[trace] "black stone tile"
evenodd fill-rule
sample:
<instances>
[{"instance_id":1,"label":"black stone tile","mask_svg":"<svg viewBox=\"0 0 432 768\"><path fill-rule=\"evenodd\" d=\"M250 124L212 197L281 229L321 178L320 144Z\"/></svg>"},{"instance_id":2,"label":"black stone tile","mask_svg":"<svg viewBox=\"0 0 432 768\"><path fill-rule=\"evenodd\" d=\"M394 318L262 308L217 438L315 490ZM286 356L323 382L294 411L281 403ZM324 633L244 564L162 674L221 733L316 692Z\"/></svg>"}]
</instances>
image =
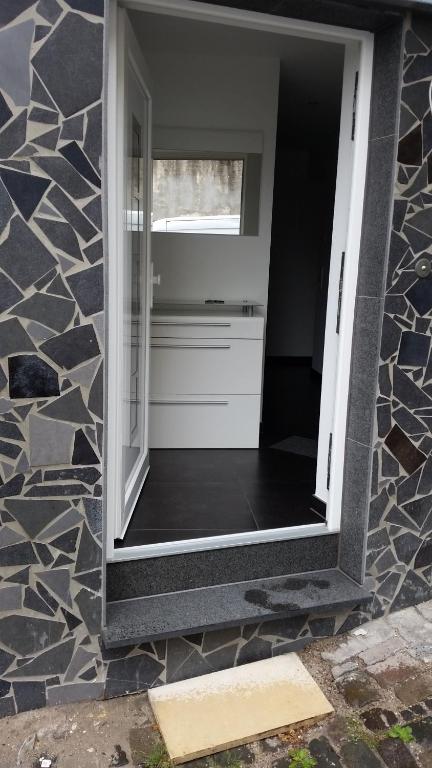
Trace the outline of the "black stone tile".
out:
<instances>
[{"instance_id":1,"label":"black stone tile","mask_svg":"<svg viewBox=\"0 0 432 768\"><path fill-rule=\"evenodd\" d=\"M0 439L0 454L7 457L11 459L16 459L19 455L21 453L22 447L18 446L14 443L10 443L6 441Z\"/></svg>"},{"instance_id":2,"label":"black stone tile","mask_svg":"<svg viewBox=\"0 0 432 768\"><path fill-rule=\"evenodd\" d=\"M416 447L396 424L387 437L385 443L391 452L398 460L407 473L411 474L423 464L426 458Z\"/></svg>"},{"instance_id":3,"label":"black stone tile","mask_svg":"<svg viewBox=\"0 0 432 768\"><path fill-rule=\"evenodd\" d=\"M86 215L95 225L99 230L102 230L102 217L101 202L101 198L99 195L84 206L83 211Z\"/></svg>"},{"instance_id":4,"label":"black stone tile","mask_svg":"<svg viewBox=\"0 0 432 768\"><path fill-rule=\"evenodd\" d=\"M93 23L75 13L68 13L33 58L32 63L56 103L65 117L69 117L94 102L100 97L102 80L103 44L103 25ZM52 61L56 61L56 67L52 66ZM67 81L68 88L63 87ZM73 71L73 78L69 75Z\"/></svg>"},{"instance_id":5,"label":"black stone tile","mask_svg":"<svg viewBox=\"0 0 432 768\"><path fill-rule=\"evenodd\" d=\"M34 42L38 42L44 38L50 31L51 27L48 25L41 24L37 24L35 27Z\"/></svg>"},{"instance_id":6,"label":"black stone tile","mask_svg":"<svg viewBox=\"0 0 432 768\"><path fill-rule=\"evenodd\" d=\"M83 622L74 615L62 607L61 610L67 624L69 631L73 631L77 627L83 623Z\"/></svg>"},{"instance_id":7,"label":"black stone tile","mask_svg":"<svg viewBox=\"0 0 432 768\"><path fill-rule=\"evenodd\" d=\"M68 4L71 8L98 16L104 16L104 0L67 0Z\"/></svg>"},{"instance_id":8,"label":"black stone tile","mask_svg":"<svg viewBox=\"0 0 432 768\"><path fill-rule=\"evenodd\" d=\"M0 265L21 289L28 288L57 264L55 259L20 217L16 216L11 220L9 236L0 246ZM31 260L27 257L31 253Z\"/></svg>"},{"instance_id":9,"label":"black stone tile","mask_svg":"<svg viewBox=\"0 0 432 768\"><path fill-rule=\"evenodd\" d=\"M93 238L98 233L93 225L56 184L47 194L47 198L52 204L83 239L87 242Z\"/></svg>"},{"instance_id":10,"label":"black stone tile","mask_svg":"<svg viewBox=\"0 0 432 768\"><path fill-rule=\"evenodd\" d=\"M44 133L33 139L32 138L32 143L44 148L52 150L55 150L57 145L60 129L61 128L57 127Z\"/></svg>"},{"instance_id":11,"label":"black stone tile","mask_svg":"<svg viewBox=\"0 0 432 768\"><path fill-rule=\"evenodd\" d=\"M46 697L45 682L31 681L13 682L13 689L18 712L23 712L35 709L46 707Z\"/></svg>"},{"instance_id":12,"label":"black stone tile","mask_svg":"<svg viewBox=\"0 0 432 768\"><path fill-rule=\"evenodd\" d=\"M48 340L42 343L40 347L41 351L59 365L67 370L69 370L93 358L98 355L100 351L93 325L87 324L82 326L74 328Z\"/></svg>"},{"instance_id":13,"label":"black stone tile","mask_svg":"<svg viewBox=\"0 0 432 768\"><path fill-rule=\"evenodd\" d=\"M430 501L427 496L426 498L417 499L404 504L403 509L416 524L418 527L422 526L427 519L430 511Z\"/></svg>"},{"instance_id":14,"label":"black stone tile","mask_svg":"<svg viewBox=\"0 0 432 768\"><path fill-rule=\"evenodd\" d=\"M58 274L51 283L47 286L47 293L52 294L65 298L72 299L72 295L67 288L61 276ZM63 384L64 387L64 381Z\"/></svg>"},{"instance_id":15,"label":"black stone tile","mask_svg":"<svg viewBox=\"0 0 432 768\"><path fill-rule=\"evenodd\" d=\"M98 596L83 587L75 597L75 601L79 609L85 624L90 635L96 635L100 632L101 624L101 609L102 605L100 596Z\"/></svg>"},{"instance_id":16,"label":"black stone tile","mask_svg":"<svg viewBox=\"0 0 432 768\"><path fill-rule=\"evenodd\" d=\"M376 384L377 379L379 359L379 345L382 309L382 300L371 298L357 297L356 305L353 336L350 389L347 424L347 436L352 439L364 445L370 445L371 441L375 415Z\"/></svg>"},{"instance_id":17,"label":"black stone tile","mask_svg":"<svg viewBox=\"0 0 432 768\"><path fill-rule=\"evenodd\" d=\"M421 125L418 125L403 138L399 141L398 154L398 162L411 166L420 166L422 162L422 132Z\"/></svg>"},{"instance_id":18,"label":"black stone tile","mask_svg":"<svg viewBox=\"0 0 432 768\"><path fill-rule=\"evenodd\" d=\"M410 532L405 532L393 539L393 544L397 557L399 561L409 565L413 558L415 556L421 545L422 541L419 537Z\"/></svg>"},{"instance_id":19,"label":"black stone tile","mask_svg":"<svg viewBox=\"0 0 432 768\"><path fill-rule=\"evenodd\" d=\"M101 585L101 573L100 569L92 571L79 575L74 576L74 580L78 583L90 589L95 592L99 592Z\"/></svg>"},{"instance_id":20,"label":"black stone tile","mask_svg":"<svg viewBox=\"0 0 432 768\"><path fill-rule=\"evenodd\" d=\"M3 129L0 134L0 158L9 159L24 144L26 139L27 117L27 110L24 110L11 121Z\"/></svg>"},{"instance_id":21,"label":"black stone tile","mask_svg":"<svg viewBox=\"0 0 432 768\"><path fill-rule=\"evenodd\" d=\"M88 261L92 264L100 260L103 256L103 241L101 237L100 239L88 246L84 249L84 253Z\"/></svg>"},{"instance_id":22,"label":"black stone tile","mask_svg":"<svg viewBox=\"0 0 432 768\"><path fill-rule=\"evenodd\" d=\"M72 460L72 464L77 465L90 465L99 464L100 461L84 433L82 429L81 429L76 432L75 436Z\"/></svg>"},{"instance_id":23,"label":"black stone tile","mask_svg":"<svg viewBox=\"0 0 432 768\"><path fill-rule=\"evenodd\" d=\"M225 530L229 529L242 530L255 530L256 526L247 501L241 491L230 486L195 484L188 485L180 483L161 484L148 481L144 487L131 522L131 529L157 528L170 529L204 529Z\"/></svg>"},{"instance_id":24,"label":"black stone tile","mask_svg":"<svg viewBox=\"0 0 432 768\"><path fill-rule=\"evenodd\" d=\"M372 454L370 448L347 438L346 442L342 507L345 512L342 516L341 527L339 557L339 564L343 571L356 581L361 582L363 578L365 558L366 533L370 492L369 488Z\"/></svg>"},{"instance_id":25,"label":"black stone tile","mask_svg":"<svg viewBox=\"0 0 432 768\"><path fill-rule=\"evenodd\" d=\"M17 496L21 493L24 482L25 476L22 474L17 474L9 480L2 485L0 485L0 498L7 498L10 496Z\"/></svg>"},{"instance_id":26,"label":"black stone tile","mask_svg":"<svg viewBox=\"0 0 432 768\"><path fill-rule=\"evenodd\" d=\"M29 582L29 575L30 567L28 566L18 571L5 579L5 582L7 582L27 585Z\"/></svg>"},{"instance_id":27,"label":"black stone tile","mask_svg":"<svg viewBox=\"0 0 432 768\"><path fill-rule=\"evenodd\" d=\"M370 138L374 139L395 134L399 105L399 85L401 54L403 47L403 29L402 22L400 21L376 32L374 43L374 60L370 126Z\"/></svg>"},{"instance_id":28,"label":"black stone tile","mask_svg":"<svg viewBox=\"0 0 432 768\"><path fill-rule=\"evenodd\" d=\"M37 7L37 13L52 24L56 22L60 15L62 11L60 4L55 0L39 0Z\"/></svg>"},{"instance_id":29,"label":"black stone tile","mask_svg":"<svg viewBox=\"0 0 432 768\"><path fill-rule=\"evenodd\" d=\"M49 179L9 169L3 168L0 171L0 177L11 198L12 198L24 219L29 220L38 205L50 183Z\"/></svg>"},{"instance_id":30,"label":"black stone tile","mask_svg":"<svg viewBox=\"0 0 432 768\"><path fill-rule=\"evenodd\" d=\"M154 684L164 669L163 665L148 654L142 654L140 655L111 661L108 665L107 672L107 687L105 693L106 696L117 695L120 690L130 692L148 689Z\"/></svg>"},{"instance_id":31,"label":"black stone tile","mask_svg":"<svg viewBox=\"0 0 432 768\"><path fill-rule=\"evenodd\" d=\"M59 388L58 375L54 369L42 359L36 355L18 355L8 359L9 369L9 384L10 396L13 398L31 398L57 396L60 393Z\"/></svg>"},{"instance_id":32,"label":"black stone tile","mask_svg":"<svg viewBox=\"0 0 432 768\"><path fill-rule=\"evenodd\" d=\"M414 253L418 254L427 249L431 246L432 239L430 235L418 230L407 222L402 229L403 233L406 237ZM418 212L422 214L422 211Z\"/></svg>"},{"instance_id":33,"label":"black stone tile","mask_svg":"<svg viewBox=\"0 0 432 768\"><path fill-rule=\"evenodd\" d=\"M35 546L39 559L42 565L46 566L53 562L54 558L51 553L47 545L39 543L36 543Z\"/></svg>"},{"instance_id":34,"label":"black stone tile","mask_svg":"<svg viewBox=\"0 0 432 768\"><path fill-rule=\"evenodd\" d=\"M418 313L423 316L429 312L432 307L432 281L429 279L420 279L408 290L407 297Z\"/></svg>"},{"instance_id":35,"label":"black stone tile","mask_svg":"<svg viewBox=\"0 0 432 768\"><path fill-rule=\"evenodd\" d=\"M101 188L101 181L99 177L95 172L92 166L79 146L74 140L68 144L63 146L60 150L61 153L87 181L97 187Z\"/></svg>"},{"instance_id":36,"label":"black stone tile","mask_svg":"<svg viewBox=\"0 0 432 768\"><path fill-rule=\"evenodd\" d=\"M412 409L428 407L432 406L432 399L423 391L410 379L406 373L396 366L394 366L393 373L393 391L396 398L410 410Z\"/></svg>"},{"instance_id":37,"label":"black stone tile","mask_svg":"<svg viewBox=\"0 0 432 768\"><path fill-rule=\"evenodd\" d=\"M221 535L231 535L234 533L242 533L257 529L248 528L212 529L146 529L138 529L132 528L128 529L121 546L129 547L157 543L164 543L181 541L185 541L193 539L208 538Z\"/></svg>"},{"instance_id":38,"label":"black stone tile","mask_svg":"<svg viewBox=\"0 0 432 768\"><path fill-rule=\"evenodd\" d=\"M74 484L68 485L64 484L60 485L50 486L43 484L41 485L34 485L26 491L25 496L33 498L69 496L71 497L76 496L80 496L87 493L87 488L81 484Z\"/></svg>"},{"instance_id":39,"label":"black stone tile","mask_svg":"<svg viewBox=\"0 0 432 768\"><path fill-rule=\"evenodd\" d=\"M397 611L430 599L432 595L432 588L418 575L414 571L410 570L405 577L404 581L398 593L391 606L391 611Z\"/></svg>"},{"instance_id":40,"label":"black stone tile","mask_svg":"<svg viewBox=\"0 0 432 768\"><path fill-rule=\"evenodd\" d=\"M103 265L101 264L80 271L66 278L69 286L74 296L83 315L87 317L102 311L104 307L104 286Z\"/></svg>"},{"instance_id":41,"label":"black stone tile","mask_svg":"<svg viewBox=\"0 0 432 768\"><path fill-rule=\"evenodd\" d=\"M40 596L51 609L55 615L59 604L49 592L45 587L45 586L38 581L36 581L36 589ZM61 586L60 578L59 574L59 581Z\"/></svg>"},{"instance_id":42,"label":"black stone tile","mask_svg":"<svg viewBox=\"0 0 432 768\"><path fill-rule=\"evenodd\" d=\"M2 233L7 223L8 223L15 211L14 210L11 200L2 183L0 181L0 234Z\"/></svg>"},{"instance_id":43,"label":"black stone tile","mask_svg":"<svg viewBox=\"0 0 432 768\"><path fill-rule=\"evenodd\" d=\"M12 116L12 112L8 106L6 101L0 92L0 129L4 126Z\"/></svg>"},{"instance_id":44,"label":"black stone tile","mask_svg":"<svg viewBox=\"0 0 432 768\"><path fill-rule=\"evenodd\" d=\"M285 484L271 483L261 483L254 488L251 484L247 489L246 494L258 530L285 527L323 522L323 518L311 509L312 498L314 487L307 485L290 486Z\"/></svg>"},{"instance_id":45,"label":"black stone tile","mask_svg":"<svg viewBox=\"0 0 432 768\"><path fill-rule=\"evenodd\" d=\"M101 363L96 374L90 389L88 403L89 410L94 414L101 419L103 419L103 363Z\"/></svg>"},{"instance_id":46,"label":"black stone tile","mask_svg":"<svg viewBox=\"0 0 432 768\"><path fill-rule=\"evenodd\" d=\"M77 538L78 538L79 528L74 528L57 537L50 542L49 541L50 545L66 553L71 553L75 552L76 548Z\"/></svg>"},{"instance_id":47,"label":"black stone tile","mask_svg":"<svg viewBox=\"0 0 432 768\"><path fill-rule=\"evenodd\" d=\"M102 530L102 502L98 499L83 498L83 501L85 514L89 528L93 534L99 534Z\"/></svg>"},{"instance_id":48,"label":"black stone tile","mask_svg":"<svg viewBox=\"0 0 432 768\"><path fill-rule=\"evenodd\" d=\"M82 257L77 237L71 226L65 222L51 220L38 217L34 220L54 246L60 249L70 256L76 259L82 260Z\"/></svg>"},{"instance_id":49,"label":"black stone tile","mask_svg":"<svg viewBox=\"0 0 432 768\"><path fill-rule=\"evenodd\" d=\"M391 408L389 404L382 405L377 405L377 415L378 437L385 437L391 429Z\"/></svg>"},{"instance_id":50,"label":"black stone tile","mask_svg":"<svg viewBox=\"0 0 432 768\"><path fill-rule=\"evenodd\" d=\"M429 84L426 80L409 85L404 86L402 89L401 98L403 103L407 105L409 108L420 121L422 120L428 108L428 102Z\"/></svg>"},{"instance_id":51,"label":"black stone tile","mask_svg":"<svg viewBox=\"0 0 432 768\"><path fill-rule=\"evenodd\" d=\"M383 361L387 360L398 350L402 331L399 325L390 317L385 313L383 317L382 334L380 354ZM355 350L352 351L355 355Z\"/></svg>"},{"instance_id":52,"label":"black stone tile","mask_svg":"<svg viewBox=\"0 0 432 768\"><path fill-rule=\"evenodd\" d=\"M30 610L50 616L54 616L55 613L37 593L29 586L25 590L24 603L24 607Z\"/></svg>"}]
</instances>

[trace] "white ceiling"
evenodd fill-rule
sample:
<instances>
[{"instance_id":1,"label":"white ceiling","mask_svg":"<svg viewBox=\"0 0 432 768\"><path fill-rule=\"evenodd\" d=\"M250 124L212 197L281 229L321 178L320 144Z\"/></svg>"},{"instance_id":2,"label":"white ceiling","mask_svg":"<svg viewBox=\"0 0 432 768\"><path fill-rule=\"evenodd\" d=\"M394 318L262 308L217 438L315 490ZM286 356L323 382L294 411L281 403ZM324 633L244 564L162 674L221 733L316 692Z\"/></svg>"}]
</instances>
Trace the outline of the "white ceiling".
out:
<instances>
[{"instance_id":1,"label":"white ceiling","mask_svg":"<svg viewBox=\"0 0 432 768\"><path fill-rule=\"evenodd\" d=\"M191 20L165 15L152 14L139 11L129 11L133 26L144 53L167 51L237 57L251 56L256 57L277 57L280 61L280 119L290 134L304 134L327 133L338 129L343 61L343 46L336 44L286 35L242 29L232 26Z\"/></svg>"}]
</instances>

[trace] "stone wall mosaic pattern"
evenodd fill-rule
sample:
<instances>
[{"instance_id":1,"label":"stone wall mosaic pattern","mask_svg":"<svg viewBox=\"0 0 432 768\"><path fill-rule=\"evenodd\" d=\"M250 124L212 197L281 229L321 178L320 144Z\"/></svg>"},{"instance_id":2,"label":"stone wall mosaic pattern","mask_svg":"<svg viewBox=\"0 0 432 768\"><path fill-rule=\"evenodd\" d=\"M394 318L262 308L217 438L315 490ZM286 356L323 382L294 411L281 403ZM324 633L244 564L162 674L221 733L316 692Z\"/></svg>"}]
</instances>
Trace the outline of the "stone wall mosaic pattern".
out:
<instances>
[{"instance_id":1,"label":"stone wall mosaic pattern","mask_svg":"<svg viewBox=\"0 0 432 768\"><path fill-rule=\"evenodd\" d=\"M103 0L7 0L0 4L0 518L0 716L71 699L101 696L103 670L97 637L101 620L101 494L103 301L103 275L101 225L101 100L103 53Z\"/></svg>"},{"instance_id":2,"label":"stone wall mosaic pattern","mask_svg":"<svg viewBox=\"0 0 432 768\"><path fill-rule=\"evenodd\" d=\"M0 5L0 351L0 716L49 704L121 694L294 650L315 638L344 631L371 616L356 610L343 615L302 617L110 650L100 645L102 490L101 463L102 439L103 274L100 194L103 0L9 0ZM432 434L432 368L430 360L430 324L432 304L432 279L419 279L413 267L419 257L432 251L432 119L427 92L432 78L432 25L415 18L407 34L397 184L382 342L367 572L375 597L371 613L375 615L432 597Z\"/></svg>"},{"instance_id":3,"label":"stone wall mosaic pattern","mask_svg":"<svg viewBox=\"0 0 432 768\"><path fill-rule=\"evenodd\" d=\"M373 613L379 615L388 610L396 610L432 598L432 358L431 349L432 275L420 279L415 268L419 260L425 258L428 266L432 259L432 116L429 95L432 79L432 20L414 16L406 35L401 101L396 183L381 344L375 444L366 569L375 593Z\"/></svg>"}]
</instances>

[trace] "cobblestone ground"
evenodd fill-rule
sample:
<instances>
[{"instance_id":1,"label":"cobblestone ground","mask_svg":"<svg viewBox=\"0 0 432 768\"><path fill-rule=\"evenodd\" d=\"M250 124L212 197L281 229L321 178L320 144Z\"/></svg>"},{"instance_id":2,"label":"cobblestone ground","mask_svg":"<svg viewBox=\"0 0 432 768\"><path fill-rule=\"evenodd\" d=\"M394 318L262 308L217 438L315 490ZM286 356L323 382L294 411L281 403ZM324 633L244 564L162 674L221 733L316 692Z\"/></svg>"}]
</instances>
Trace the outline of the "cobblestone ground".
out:
<instances>
[{"instance_id":1,"label":"cobblestone ground","mask_svg":"<svg viewBox=\"0 0 432 768\"><path fill-rule=\"evenodd\" d=\"M374 621L341 637L318 640L299 655L334 706L335 714L321 722L189 763L189 768L314 768L432 768L432 601ZM145 693L102 702L92 702L24 713L0 722L0 768L40 768L45 765L54 768L109 768L126 765L150 768L169 768Z\"/></svg>"}]
</instances>

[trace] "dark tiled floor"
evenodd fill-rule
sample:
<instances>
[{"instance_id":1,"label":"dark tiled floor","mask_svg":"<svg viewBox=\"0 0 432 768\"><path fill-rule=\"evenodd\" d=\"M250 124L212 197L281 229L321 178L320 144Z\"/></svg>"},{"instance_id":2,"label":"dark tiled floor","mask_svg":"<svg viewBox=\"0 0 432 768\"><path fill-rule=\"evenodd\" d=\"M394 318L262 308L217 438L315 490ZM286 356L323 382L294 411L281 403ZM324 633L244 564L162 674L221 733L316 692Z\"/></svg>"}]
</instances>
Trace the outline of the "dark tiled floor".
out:
<instances>
[{"instance_id":1,"label":"dark tiled floor","mask_svg":"<svg viewBox=\"0 0 432 768\"><path fill-rule=\"evenodd\" d=\"M225 534L322 522L322 517L309 508L314 489L316 463L314 459L298 456L270 448L259 449L205 450L153 450L150 454L150 472L123 542L124 547Z\"/></svg>"}]
</instances>

